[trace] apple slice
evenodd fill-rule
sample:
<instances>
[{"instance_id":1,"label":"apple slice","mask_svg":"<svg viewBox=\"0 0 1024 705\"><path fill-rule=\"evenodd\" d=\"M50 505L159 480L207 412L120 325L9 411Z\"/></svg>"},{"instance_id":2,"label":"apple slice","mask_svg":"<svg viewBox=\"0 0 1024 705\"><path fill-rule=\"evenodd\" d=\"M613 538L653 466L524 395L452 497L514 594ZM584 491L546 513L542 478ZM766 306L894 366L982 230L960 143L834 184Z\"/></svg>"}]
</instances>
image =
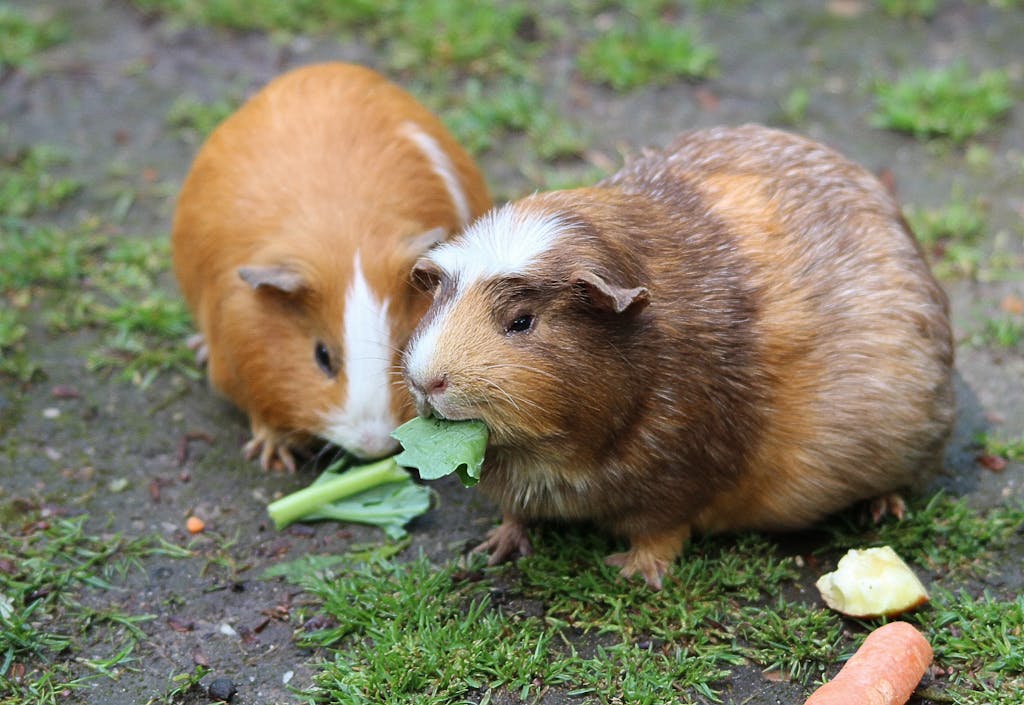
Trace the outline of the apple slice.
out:
<instances>
[{"instance_id":1,"label":"apple slice","mask_svg":"<svg viewBox=\"0 0 1024 705\"><path fill-rule=\"evenodd\" d=\"M830 608L850 617L863 618L897 615L920 606L930 599L926 589L914 573L890 546L864 549L852 549L839 560L836 571L822 575L815 584L825 602Z\"/></svg>"}]
</instances>

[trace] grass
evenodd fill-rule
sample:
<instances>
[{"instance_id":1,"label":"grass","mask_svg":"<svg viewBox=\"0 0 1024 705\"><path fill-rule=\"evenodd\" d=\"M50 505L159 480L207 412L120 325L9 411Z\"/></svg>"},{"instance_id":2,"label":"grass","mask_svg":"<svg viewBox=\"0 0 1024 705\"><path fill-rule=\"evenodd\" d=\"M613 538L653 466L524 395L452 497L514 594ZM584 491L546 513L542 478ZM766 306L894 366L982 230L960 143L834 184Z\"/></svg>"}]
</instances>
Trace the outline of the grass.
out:
<instances>
[{"instance_id":1,"label":"grass","mask_svg":"<svg viewBox=\"0 0 1024 705\"><path fill-rule=\"evenodd\" d=\"M526 74L532 53L531 42L525 40L537 23L527 3L492 0L425 0L411 4L394 0L333 0L329 2L306 0L260 0L256 2L241 0L133 0L139 9L168 13L185 21L245 31L262 30L290 34L348 33L358 29L363 37L386 49L392 69L454 69L474 75Z\"/></svg>"},{"instance_id":2,"label":"grass","mask_svg":"<svg viewBox=\"0 0 1024 705\"><path fill-rule=\"evenodd\" d=\"M30 64L37 54L66 40L70 33L67 23L57 18L49 17L34 17L4 3L0 5L0 36L3 40L0 44L0 72L10 67L20 67Z\"/></svg>"},{"instance_id":3,"label":"grass","mask_svg":"<svg viewBox=\"0 0 1024 705\"><path fill-rule=\"evenodd\" d=\"M86 530L86 517L42 519L38 513L27 512L16 529L6 519L0 526L0 683L0 705L54 704L63 700L65 692L83 688L92 679L100 677L115 678L126 669L135 669L133 649L145 636L138 625L152 619L152 615L129 614L109 606L97 610L88 596L118 591L114 583L147 556L185 557L188 553L155 537L130 539L117 535L94 535ZM84 644L90 643L90 653L99 645L105 645L105 655L85 657ZM93 639L98 632L103 638Z\"/></svg>"},{"instance_id":4,"label":"grass","mask_svg":"<svg viewBox=\"0 0 1024 705\"><path fill-rule=\"evenodd\" d=\"M524 39L537 25L537 20L525 2L496 0L424 0L414 3L396 3L386 15L379 29L382 35L387 37L389 62L392 67L401 70L431 66L433 70L453 69L479 76L513 75L521 78L529 74L529 61L536 56L532 43Z\"/></svg>"},{"instance_id":5,"label":"grass","mask_svg":"<svg viewBox=\"0 0 1024 705\"><path fill-rule=\"evenodd\" d=\"M212 102L204 102L193 96L183 95L176 99L168 110L166 122L183 140L197 148L213 130L219 124L241 105L241 99L230 97L220 98Z\"/></svg>"},{"instance_id":6,"label":"grass","mask_svg":"<svg viewBox=\"0 0 1024 705\"><path fill-rule=\"evenodd\" d=\"M504 690L530 703L549 689L600 703L708 702L722 698L722 685L736 667L747 664L810 685L828 678L865 635L810 596L793 597L809 575L773 540L756 534L695 540L672 570L662 593L650 593L639 581L625 582L599 560L611 548L604 539L573 529L552 529L535 532L535 554L514 566L482 570L479 564L437 566L422 557L404 562L384 560L355 564L321 562L318 572L292 573L315 600L310 608L329 627L299 635L301 645L326 649L329 655L306 702L444 703L482 697ZM944 586L988 571L1006 544L1024 525L1024 508L1002 507L979 515L961 501L941 494L913 503L907 520L865 531L841 520L832 521L830 538L818 545L823 554L837 555L847 547L886 543L931 578L934 603L909 617L935 644L938 666L951 669L946 695L960 702L980 702L1024 675L1021 597L954 593ZM825 572L832 560L822 560L817 572Z\"/></svg>"},{"instance_id":7,"label":"grass","mask_svg":"<svg viewBox=\"0 0 1024 705\"><path fill-rule=\"evenodd\" d=\"M986 206L981 198L969 200L958 190L954 190L945 204L936 208L921 208L909 204L903 211L913 232L932 259L935 272L940 277L972 275L978 272L983 257L981 243L989 228Z\"/></svg>"},{"instance_id":8,"label":"grass","mask_svg":"<svg viewBox=\"0 0 1024 705\"><path fill-rule=\"evenodd\" d=\"M82 181L73 178L56 176L57 172L67 164L67 156L51 146L37 144L11 154L0 154L0 205L0 216L7 218L25 218L53 208L60 205L82 189Z\"/></svg>"},{"instance_id":9,"label":"grass","mask_svg":"<svg viewBox=\"0 0 1024 705\"><path fill-rule=\"evenodd\" d=\"M1002 439L992 434L985 433L980 436L979 441L984 453L988 455L1001 457L1009 460L1020 461L1024 461L1024 438L1016 439Z\"/></svg>"},{"instance_id":10,"label":"grass","mask_svg":"<svg viewBox=\"0 0 1024 705\"><path fill-rule=\"evenodd\" d=\"M337 31L350 26L358 26L375 21L381 15L382 9L392 3L370 0L332 0L328 2L312 0L133 0L133 4L144 11L170 14L190 23L196 23L243 31L257 30L290 33L303 33Z\"/></svg>"},{"instance_id":11,"label":"grass","mask_svg":"<svg viewBox=\"0 0 1024 705\"><path fill-rule=\"evenodd\" d=\"M852 623L825 609L806 587L849 547L890 544L919 571L933 593L931 604L906 618L928 633L943 673L935 679L937 700L971 703L999 702L1023 687L1021 598L1010 589L981 589L1020 542L1024 509L1007 505L982 514L953 497L938 495L913 503L907 521L866 528L847 514L793 543L756 534L696 539L672 569L662 593L652 594L637 581L625 582L600 559L617 547L580 529L542 528L533 534L537 554L514 565L491 569L453 556L440 564L401 553L410 544L386 544L353 556L311 556L286 578L305 589L291 617L295 626L319 616L327 626L316 631L297 626L297 641L317 653L315 684L299 697L306 702L443 703L562 699L596 703L703 703L728 700L736 672L760 669L810 686L833 673L876 622ZM239 32L359 36L376 53L377 63L403 84L416 87L465 145L525 175L531 189L587 184L600 176L580 158L590 142L581 125L560 112L578 96L560 94L538 74L556 57L572 76L625 91L715 76L719 49L677 19L680 2L577 0L568 8L521 2L313 0L134 0L144 10ZM113 369L142 385L162 370L195 371L181 341L189 324L181 303L165 290L169 256L165 237L122 231L119 217L78 217L72 210L97 195L55 149L39 145L0 156L0 365L7 376L32 377L32 358L46 337L90 327L101 342L84 360L91 371ZM139 627L148 616L97 605L96 595L116 594L117 576L167 547L153 540L89 535L83 519L57 519L0 531L0 678L17 679L0 704L63 702L94 678L109 678L140 666ZM957 68L911 75L878 90L878 113L908 117L885 127L958 143L989 133L1010 107L1009 72L975 75ZM978 268L989 219L987 202L954 192L941 208L907 210L919 238L947 274L970 274ZM183 96L166 111L166 129L194 146L238 104L236 94L209 102ZM206 669L189 665L155 686L153 702L199 700ZM819 87L808 81L778 98L784 119L803 124ZM934 4L920 0L879 0L884 12L904 18L928 18ZM1019 328L993 318L986 344L1019 345ZM985 452L1012 459L1024 458L1021 441L986 437ZM209 560L234 576L244 564L226 556ZM981 166L989 158L969 145L964 160ZM97 655L80 648L90 638L105 645Z\"/></svg>"},{"instance_id":12,"label":"grass","mask_svg":"<svg viewBox=\"0 0 1024 705\"><path fill-rule=\"evenodd\" d=\"M877 0L878 5L888 17L904 19L930 19L937 13L937 0Z\"/></svg>"},{"instance_id":13,"label":"grass","mask_svg":"<svg viewBox=\"0 0 1024 705\"><path fill-rule=\"evenodd\" d=\"M711 45L700 40L695 30L668 22L654 13L645 13L631 22L627 19L617 23L581 48L578 58L579 71L589 80L608 85L619 92L649 85L665 85L681 79L694 80L708 78L715 73L717 61L717 50Z\"/></svg>"},{"instance_id":14,"label":"grass","mask_svg":"<svg viewBox=\"0 0 1024 705\"><path fill-rule=\"evenodd\" d=\"M5 159L0 166L0 262L0 293L10 304L0 317L0 350L8 351L0 362L0 373L27 381L39 370L32 360L33 341L28 323L42 306L49 329L60 333L88 326L101 332L102 342L89 358L90 369L118 368L126 378L145 385L161 371L174 369L190 375L197 374L183 342L190 329L188 313L182 301L159 287L156 281L169 269L170 251L166 238L125 236L104 230L101 221L87 218L75 226L49 222L83 189L81 180L57 175L67 164L66 157L47 145L36 145Z\"/></svg>"},{"instance_id":15,"label":"grass","mask_svg":"<svg viewBox=\"0 0 1024 705\"><path fill-rule=\"evenodd\" d=\"M1009 698L1024 691L1024 597L1018 595L1014 598L997 598L987 591L975 596L962 590L955 593L945 590L935 591L931 609L916 614L914 620L931 638L936 661L950 672L950 689L954 696L954 702L970 705L986 705L997 702L1013 702Z\"/></svg>"},{"instance_id":16,"label":"grass","mask_svg":"<svg viewBox=\"0 0 1024 705\"><path fill-rule=\"evenodd\" d=\"M585 142L578 127L565 119L554 109L535 85L521 82L503 81L486 90L480 80L468 80L460 96L446 98L441 118L463 146L473 154L479 154L493 149L511 135L521 134L526 137L532 152L544 160L549 160L578 155L584 150Z\"/></svg>"},{"instance_id":17,"label":"grass","mask_svg":"<svg viewBox=\"0 0 1024 705\"><path fill-rule=\"evenodd\" d=\"M943 137L959 144L988 131L1009 112L1014 103L1008 71L1004 70L975 71L964 62L958 62L944 68L915 70L894 81L880 81L875 88L876 110L870 119L873 126L908 133L922 139Z\"/></svg>"},{"instance_id":18,"label":"grass","mask_svg":"<svg viewBox=\"0 0 1024 705\"><path fill-rule=\"evenodd\" d=\"M1014 350L1019 348L1024 337L1024 317L1007 314L1002 314L985 319L982 328L976 333L970 337L969 343L976 346L992 346L1006 350Z\"/></svg>"}]
</instances>

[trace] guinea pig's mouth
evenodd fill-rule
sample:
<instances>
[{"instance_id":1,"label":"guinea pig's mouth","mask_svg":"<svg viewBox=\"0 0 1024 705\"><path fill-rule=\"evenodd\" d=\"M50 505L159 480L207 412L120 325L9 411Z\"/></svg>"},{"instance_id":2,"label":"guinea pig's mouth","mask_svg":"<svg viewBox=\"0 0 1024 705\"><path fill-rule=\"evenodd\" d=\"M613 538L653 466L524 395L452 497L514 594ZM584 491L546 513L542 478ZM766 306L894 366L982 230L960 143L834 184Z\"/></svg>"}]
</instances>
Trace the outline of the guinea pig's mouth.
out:
<instances>
[{"instance_id":1,"label":"guinea pig's mouth","mask_svg":"<svg viewBox=\"0 0 1024 705\"><path fill-rule=\"evenodd\" d=\"M450 404L446 404L444 399L432 403L428 397L417 394L415 395L415 404L418 415L423 418L434 418L452 421L469 420L477 418L463 409L453 408Z\"/></svg>"}]
</instances>

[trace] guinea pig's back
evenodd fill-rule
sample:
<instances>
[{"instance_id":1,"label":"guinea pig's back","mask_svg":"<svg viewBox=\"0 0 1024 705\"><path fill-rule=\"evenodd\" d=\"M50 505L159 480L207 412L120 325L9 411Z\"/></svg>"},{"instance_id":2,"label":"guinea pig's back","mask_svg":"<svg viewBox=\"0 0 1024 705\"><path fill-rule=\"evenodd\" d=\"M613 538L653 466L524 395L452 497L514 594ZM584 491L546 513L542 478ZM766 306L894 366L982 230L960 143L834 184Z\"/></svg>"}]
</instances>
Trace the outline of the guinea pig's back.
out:
<instances>
[{"instance_id":1,"label":"guinea pig's back","mask_svg":"<svg viewBox=\"0 0 1024 705\"><path fill-rule=\"evenodd\" d=\"M373 226L385 214L388 223L402 219L430 228L441 227L452 233L490 205L489 196L474 162L435 117L407 93L372 70L349 64L329 63L302 67L274 79L215 130L199 152L181 190L173 234L176 271L187 296L219 276L249 262L255 252L272 242L302 253L302 238L333 238L337 247L357 248L370 238L414 235ZM397 243L384 241L372 244L385 250Z\"/></svg>"},{"instance_id":2,"label":"guinea pig's back","mask_svg":"<svg viewBox=\"0 0 1024 705\"><path fill-rule=\"evenodd\" d=\"M873 175L826 147L790 134L757 126L705 130L685 134L653 161L664 160L657 168L697 189L713 217L720 219L750 274L749 289L756 305L755 346L768 388L766 422L740 485L711 505L697 521L697 529L788 528L804 525L857 499L865 499L915 484L939 463L954 413L952 382L953 347L946 296L931 273L893 198Z\"/></svg>"}]
</instances>

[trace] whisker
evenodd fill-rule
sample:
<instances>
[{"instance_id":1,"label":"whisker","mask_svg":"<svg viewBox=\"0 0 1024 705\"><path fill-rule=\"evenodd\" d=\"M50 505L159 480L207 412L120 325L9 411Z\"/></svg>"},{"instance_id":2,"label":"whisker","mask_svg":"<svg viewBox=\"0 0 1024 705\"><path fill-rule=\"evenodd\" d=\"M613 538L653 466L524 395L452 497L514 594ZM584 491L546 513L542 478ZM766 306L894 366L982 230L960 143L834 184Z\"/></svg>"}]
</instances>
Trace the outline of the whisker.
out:
<instances>
[{"instance_id":1,"label":"whisker","mask_svg":"<svg viewBox=\"0 0 1024 705\"><path fill-rule=\"evenodd\" d=\"M556 375L550 372L521 364L507 363L491 363L483 367L488 370L509 369L520 369L558 381L561 379Z\"/></svg>"}]
</instances>

